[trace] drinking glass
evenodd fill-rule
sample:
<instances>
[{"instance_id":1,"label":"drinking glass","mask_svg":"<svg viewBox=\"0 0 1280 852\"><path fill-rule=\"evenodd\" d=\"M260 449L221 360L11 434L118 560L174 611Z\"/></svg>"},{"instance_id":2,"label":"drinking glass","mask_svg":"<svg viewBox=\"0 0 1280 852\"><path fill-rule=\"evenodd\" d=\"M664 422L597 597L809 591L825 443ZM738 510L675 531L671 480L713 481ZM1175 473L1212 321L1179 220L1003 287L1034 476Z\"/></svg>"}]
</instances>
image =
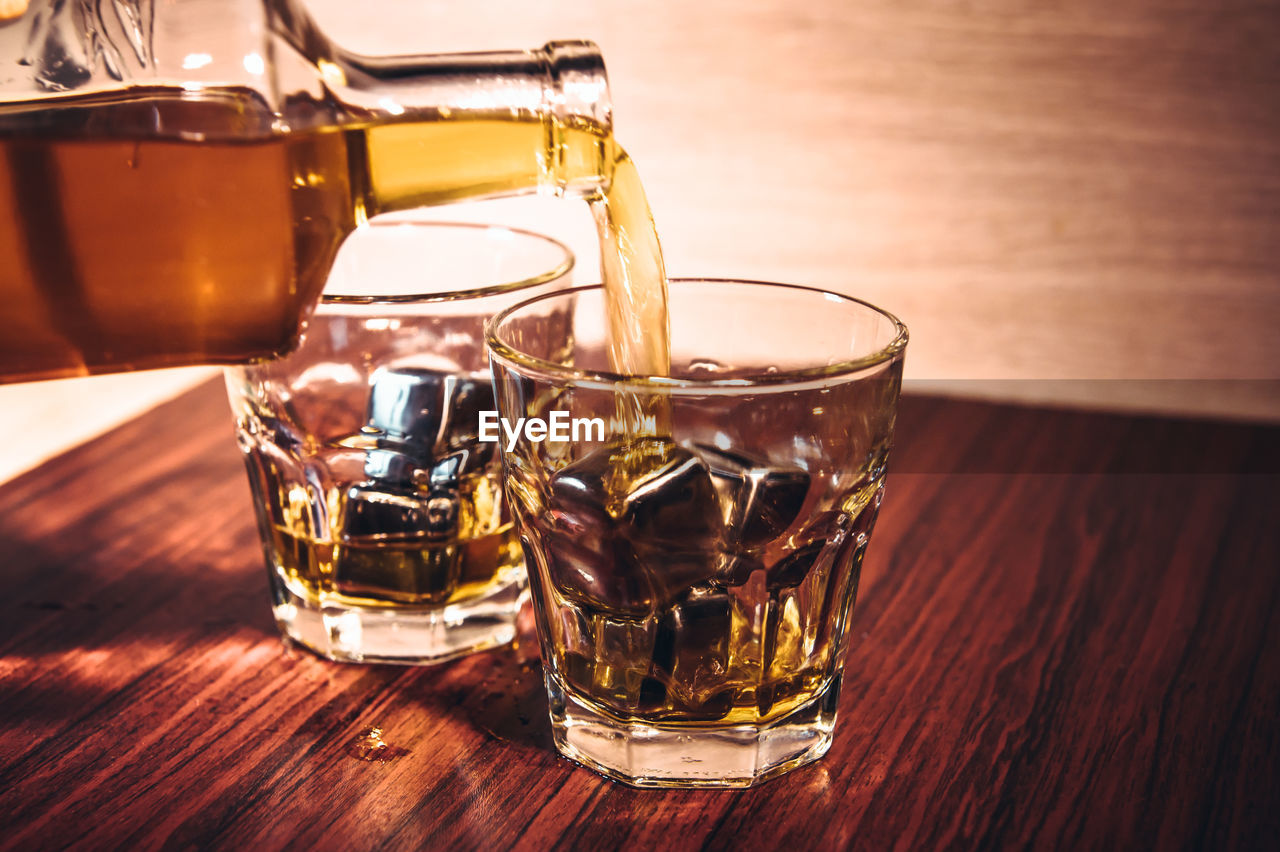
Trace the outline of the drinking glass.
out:
<instances>
[{"instance_id":1,"label":"drinking glass","mask_svg":"<svg viewBox=\"0 0 1280 852\"><path fill-rule=\"evenodd\" d=\"M538 234L494 226L404 222L373 225L356 232L339 254L318 309L306 326L299 348L284 358L226 370L227 386L252 491L269 575L274 617L283 635L332 660L429 664L506 643L514 637L516 613L527 594L521 551L503 495L498 445L477 440L477 421L495 403L482 337L491 314L523 298L568 287L574 259L564 245Z\"/></svg>"},{"instance_id":2,"label":"drinking glass","mask_svg":"<svg viewBox=\"0 0 1280 852\"><path fill-rule=\"evenodd\" d=\"M672 365L669 377L622 376L610 372L603 291L592 287L540 296L496 315L487 335L500 415L519 437L503 444L506 485L528 566L556 745L563 754L614 779L639 786L747 786L815 760L830 746L860 568L883 494L908 331L894 316L856 299L811 288L731 280L672 280L669 301ZM568 319L566 332L549 343L541 317L551 312Z\"/></svg>"}]
</instances>

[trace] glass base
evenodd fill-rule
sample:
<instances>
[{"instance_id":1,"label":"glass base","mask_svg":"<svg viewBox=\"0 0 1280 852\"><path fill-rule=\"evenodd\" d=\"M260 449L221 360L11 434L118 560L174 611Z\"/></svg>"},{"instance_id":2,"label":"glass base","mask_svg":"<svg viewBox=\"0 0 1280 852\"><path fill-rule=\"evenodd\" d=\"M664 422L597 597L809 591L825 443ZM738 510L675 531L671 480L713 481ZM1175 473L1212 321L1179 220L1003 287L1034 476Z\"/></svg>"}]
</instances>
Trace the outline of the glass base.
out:
<instances>
[{"instance_id":1,"label":"glass base","mask_svg":"<svg viewBox=\"0 0 1280 852\"><path fill-rule=\"evenodd\" d=\"M390 607L376 608L322 601L300 594L273 575L275 622L284 636L326 658L341 662L406 664L432 664L448 661L471 653L509 644L516 637L516 616L529 594L523 576L480 597L439 608Z\"/></svg>"},{"instance_id":2,"label":"glass base","mask_svg":"<svg viewBox=\"0 0 1280 852\"><path fill-rule=\"evenodd\" d=\"M735 788L752 786L819 759L830 747L841 680L839 674L809 702L777 719L756 725L735 725L716 728L691 725L659 725L634 721L624 722L593 709L567 691L554 673L546 672L554 740L561 754L610 778L636 787Z\"/></svg>"}]
</instances>

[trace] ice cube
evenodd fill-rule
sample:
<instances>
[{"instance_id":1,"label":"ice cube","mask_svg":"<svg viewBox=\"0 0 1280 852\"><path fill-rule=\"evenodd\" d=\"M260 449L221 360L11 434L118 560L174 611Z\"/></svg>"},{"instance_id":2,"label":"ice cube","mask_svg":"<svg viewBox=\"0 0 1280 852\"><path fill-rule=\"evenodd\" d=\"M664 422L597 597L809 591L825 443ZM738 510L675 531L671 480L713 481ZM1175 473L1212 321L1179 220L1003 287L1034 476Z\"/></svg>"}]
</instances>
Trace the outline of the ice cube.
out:
<instances>
[{"instance_id":1,"label":"ice cube","mask_svg":"<svg viewBox=\"0 0 1280 852\"><path fill-rule=\"evenodd\" d=\"M461 564L459 544L453 539L435 541L419 533L395 538L344 536L336 547L333 568L334 589L340 593L417 603L440 603L447 600L459 583Z\"/></svg>"},{"instance_id":2,"label":"ice cube","mask_svg":"<svg viewBox=\"0 0 1280 852\"><path fill-rule=\"evenodd\" d=\"M409 446L406 451L424 458L449 455L465 450L463 472L479 469L496 458L497 443L481 443L478 439L480 411L495 408L492 381L486 377L465 375L417 367L399 366L379 368L374 374L367 412L367 429L380 435L383 444Z\"/></svg>"},{"instance_id":3,"label":"ice cube","mask_svg":"<svg viewBox=\"0 0 1280 852\"><path fill-rule=\"evenodd\" d=\"M757 707L761 713L767 713L777 701L785 698L802 673L816 662L812 657L813 637L807 628L813 624L814 613L802 593L796 589L784 589L774 595L768 604L768 618L764 633L763 676L756 693Z\"/></svg>"},{"instance_id":4,"label":"ice cube","mask_svg":"<svg viewBox=\"0 0 1280 852\"><path fill-rule=\"evenodd\" d=\"M600 614L590 617L591 645L590 687L587 691L594 699L622 712L632 712L638 709L643 687L649 673L654 641L654 631L650 625L626 619L616 619Z\"/></svg>"},{"instance_id":5,"label":"ice cube","mask_svg":"<svg viewBox=\"0 0 1280 852\"><path fill-rule=\"evenodd\" d=\"M482 411L496 410L495 395L492 380L486 376L455 377L455 381L448 388L447 420L441 433L442 437L437 447L439 452L450 452L463 449L470 450L473 455L480 450L486 450L490 455L497 450L498 443L480 443L479 438L479 416Z\"/></svg>"},{"instance_id":6,"label":"ice cube","mask_svg":"<svg viewBox=\"0 0 1280 852\"><path fill-rule=\"evenodd\" d=\"M439 489L430 492L425 505L425 531L428 537L435 539L446 538L454 535L458 528L460 500L457 492L449 489Z\"/></svg>"},{"instance_id":7,"label":"ice cube","mask_svg":"<svg viewBox=\"0 0 1280 852\"><path fill-rule=\"evenodd\" d=\"M828 543L823 541L810 543L793 551L766 570L766 581L770 592L785 589L795 589L807 578L817 562L828 551L827 561L830 559Z\"/></svg>"},{"instance_id":8,"label":"ice cube","mask_svg":"<svg viewBox=\"0 0 1280 852\"><path fill-rule=\"evenodd\" d=\"M788 600L797 599L803 619L825 619L833 602L829 600L833 582L842 579L835 575L845 573L853 539L858 535L857 519L843 511L830 511L817 515L794 537L804 544L799 544L785 556L768 567L764 573L766 590L771 602L770 620L778 623Z\"/></svg>"},{"instance_id":9,"label":"ice cube","mask_svg":"<svg viewBox=\"0 0 1280 852\"><path fill-rule=\"evenodd\" d=\"M377 448L366 451L364 466L365 475L378 483L406 488L410 486L418 469L418 460L400 450L385 448Z\"/></svg>"},{"instance_id":10,"label":"ice cube","mask_svg":"<svg viewBox=\"0 0 1280 852\"><path fill-rule=\"evenodd\" d=\"M384 367L376 370L373 376L367 412L368 426L394 441L410 442L432 449L439 435L449 391L445 384L457 381L453 374L417 368L406 367L390 368Z\"/></svg>"},{"instance_id":11,"label":"ice cube","mask_svg":"<svg viewBox=\"0 0 1280 852\"><path fill-rule=\"evenodd\" d=\"M799 468L771 465L768 461L738 450L728 450L699 442L693 446L708 466L720 503L725 532L717 580L726 587L745 584L753 572L763 568L760 550L788 529L799 514L807 497L810 481L809 473Z\"/></svg>"},{"instance_id":12,"label":"ice cube","mask_svg":"<svg viewBox=\"0 0 1280 852\"><path fill-rule=\"evenodd\" d=\"M462 474L468 465L470 450L460 450L445 456L434 460L426 476L429 487L433 490L442 488L455 490L459 488Z\"/></svg>"},{"instance_id":13,"label":"ice cube","mask_svg":"<svg viewBox=\"0 0 1280 852\"><path fill-rule=\"evenodd\" d=\"M457 453L436 463L427 471L422 470L419 459L397 448L372 448L365 452L364 471L369 480L348 488L345 497L343 535L344 539L400 539L421 538L437 541L454 536L458 530L460 507L458 470L462 462Z\"/></svg>"},{"instance_id":14,"label":"ice cube","mask_svg":"<svg viewBox=\"0 0 1280 852\"><path fill-rule=\"evenodd\" d=\"M727 593L709 586L694 588L682 599L671 604L660 621L653 651L653 662L661 680L665 683L667 703L684 720L698 719L713 720L725 716L732 704L732 689L728 687L729 647L733 621L732 602Z\"/></svg>"},{"instance_id":15,"label":"ice cube","mask_svg":"<svg viewBox=\"0 0 1280 852\"><path fill-rule=\"evenodd\" d=\"M835 643L857 591L861 563L880 503L883 483L875 482L841 502L842 510L823 513L811 521L796 537L807 542L770 567L765 574L768 602L764 636L764 683L782 683L802 669L823 666L831 654L840 653ZM760 692L761 706L779 697L765 687Z\"/></svg>"},{"instance_id":16,"label":"ice cube","mask_svg":"<svg viewBox=\"0 0 1280 852\"><path fill-rule=\"evenodd\" d=\"M644 617L713 575L722 523L719 504L706 464L693 453L665 439L648 437L594 451L557 472L549 482L547 556L549 575L561 593L576 603L610 614Z\"/></svg>"},{"instance_id":17,"label":"ice cube","mask_svg":"<svg viewBox=\"0 0 1280 852\"><path fill-rule=\"evenodd\" d=\"M839 562L850 545L865 547L876 520L883 493L883 480L877 480L852 493L840 502L841 509L820 513L808 520L802 529L790 538L794 548L787 556L767 568L767 584L771 591L799 587L815 570L828 571L833 563Z\"/></svg>"},{"instance_id":18,"label":"ice cube","mask_svg":"<svg viewBox=\"0 0 1280 852\"><path fill-rule=\"evenodd\" d=\"M613 619L601 614L587 614L575 607L558 607L547 622L557 648L562 649L556 665L559 672L574 690L623 713L634 712L652 702L652 678L648 677L654 634L652 623Z\"/></svg>"},{"instance_id":19,"label":"ice cube","mask_svg":"<svg viewBox=\"0 0 1280 852\"><path fill-rule=\"evenodd\" d=\"M810 482L809 474L802 469L775 465L742 451L722 449L708 444L693 445L707 465L720 500L726 529L726 542L731 548L748 549L761 547L780 535L795 521L806 499Z\"/></svg>"},{"instance_id":20,"label":"ice cube","mask_svg":"<svg viewBox=\"0 0 1280 852\"><path fill-rule=\"evenodd\" d=\"M717 580L723 586L731 587L745 585L755 572L764 570L764 563L760 557L750 554L745 554L730 546L720 556L720 565L717 571Z\"/></svg>"},{"instance_id":21,"label":"ice cube","mask_svg":"<svg viewBox=\"0 0 1280 852\"><path fill-rule=\"evenodd\" d=\"M446 489L425 493L413 489L380 482L360 484L347 489L342 538L349 539L382 540L423 538L433 541L438 541L449 537L457 531L458 501L457 494Z\"/></svg>"},{"instance_id":22,"label":"ice cube","mask_svg":"<svg viewBox=\"0 0 1280 852\"><path fill-rule=\"evenodd\" d=\"M417 602L439 602L446 599L458 583L464 554L457 540L460 504L457 491L443 488L424 492L413 487L385 481L371 481L350 487L346 492L341 535L337 543L333 578L336 590L348 594L365 595Z\"/></svg>"}]
</instances>

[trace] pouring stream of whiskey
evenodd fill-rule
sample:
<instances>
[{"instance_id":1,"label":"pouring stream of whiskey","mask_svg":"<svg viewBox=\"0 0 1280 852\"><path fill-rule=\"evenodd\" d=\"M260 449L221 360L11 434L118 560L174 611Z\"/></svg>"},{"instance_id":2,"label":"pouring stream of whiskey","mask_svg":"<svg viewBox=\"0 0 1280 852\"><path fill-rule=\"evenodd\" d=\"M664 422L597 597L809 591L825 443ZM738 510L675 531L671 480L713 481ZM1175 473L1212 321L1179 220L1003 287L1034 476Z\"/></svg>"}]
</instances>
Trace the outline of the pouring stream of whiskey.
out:
<instances>
[{"instance_id":1,"label":"pouring stream of whiskey","mask_svg":"<svg viewBox=\"0 0 1280 852\"><path fill-rule=\"evenodd\" d=\"M670 352L667 284L659 241L650 209L633 160L619 147L610 143L606 148L613 161L607 166L612 178L605 192L589 201L598 229L606 307L610 371L635 376L667 376L670 371ZM616 395L617 417L622 432L629 437L670 434L670 412L665 395L657 391L633 391L620 389Z\"/></svg>"}]
</instances>

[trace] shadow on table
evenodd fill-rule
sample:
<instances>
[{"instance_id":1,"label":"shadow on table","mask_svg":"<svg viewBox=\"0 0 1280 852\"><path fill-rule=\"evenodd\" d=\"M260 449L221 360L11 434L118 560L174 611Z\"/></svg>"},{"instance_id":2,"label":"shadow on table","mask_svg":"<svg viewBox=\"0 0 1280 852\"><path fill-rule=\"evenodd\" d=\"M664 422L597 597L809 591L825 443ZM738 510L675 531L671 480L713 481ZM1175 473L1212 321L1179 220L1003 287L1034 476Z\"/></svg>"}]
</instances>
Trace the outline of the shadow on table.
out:
<instances>
[{"instance_id":1,"label":"shadow on table","mask_svg":"<svg viewBox=\"0 0 1280 852\"><path fill-rule=\"evenodd\" d=\"M0 602L0 694L5 718L25 717L46 721L81 714L158 660L192 652L193 648L213 648L234 636L239 644L276 637L256 531L249 527L220 531L212 547L192 540L179 563L160 553L130 564L106 534L119 520L122 509L97 526L68 535L34 535L8 517L0 517L0 574L7 586Z\"/></svg>"},{"instance_id":2,"label":"shadow on table","mask_svg":"<svg viewBox=\"0 0 1280 852\"><path fill-rule=\"evenodd\" d=\"M225 628L251 628L267 636L276 634L270 613L268 587L255 530L237 530L213 548L194 543L177 565L167 555L145 559L129 566L120 564L120 557L99 543L76 537L32 538L0 518L0 566L9 590L0 603L0 656L50 654L77 648L107 649L151 641L169 641L195 634L211 635Z\"/></svg>"}]
</instances>

